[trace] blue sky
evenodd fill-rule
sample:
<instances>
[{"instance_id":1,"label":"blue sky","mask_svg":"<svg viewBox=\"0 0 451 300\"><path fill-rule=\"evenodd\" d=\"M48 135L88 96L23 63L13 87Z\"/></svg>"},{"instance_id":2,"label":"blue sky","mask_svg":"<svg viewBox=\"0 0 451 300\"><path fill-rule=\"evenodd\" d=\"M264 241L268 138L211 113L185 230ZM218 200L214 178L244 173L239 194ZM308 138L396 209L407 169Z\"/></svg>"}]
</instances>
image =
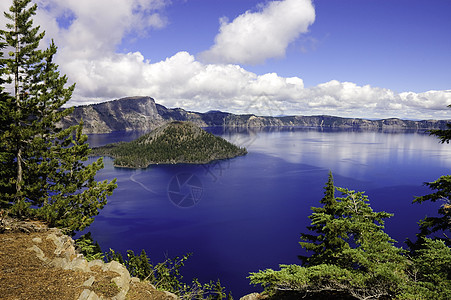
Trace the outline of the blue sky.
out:
<instances>
[{"instance_id":1,"label":"blue sky","mask_svg":"<svg viewBox=\"0 0 451 300\"><path fill-rule=\"evenodd\" d=\"M301 36L288 46L285 58L269 59L264 63L257 65L242 65L248 70L260 74L275 72L284 77L298 76L302 78L306 86L312 86L332 80L349 81L362 85L368 84L391 89L398 92L424 92L430 90L451 89L451 81L451 1L443 0L315 0L314 3L316 14L315 22L309 27L309 31ZM247 10L255 10L258 4L266 2L257 0L190 0L176 1L165 10L170 23L162 30L153 31L148 37L135 42L120 45L119 50L141 51L148 59L159 61L180 51L187 51L195 55L209 48L218 32L220 18L225 16L232 20Z\"/></svg>"},{"instance_id":2,"label":"blue sky","mask_svg":"<svg viewBox=\"0 0 451 300\"><path fill-rule=\"evenodd\" d=\"M163 105L197 111L220 110L238 113L253 113L263 115L313 115L324 114L351 117L382 118L395 117L414 119L451 118L451 109L445 107L451 103L451 1L447 0L206 0L35 0L39 7L35 22L45 28L47 38L54 38L59 48L57 59L60 69L77 87L70 104L75 105L95 103L135 95L150 96ZM2 0L0 9L6 10L10 4Z\"/></svg>"}]
</instances>

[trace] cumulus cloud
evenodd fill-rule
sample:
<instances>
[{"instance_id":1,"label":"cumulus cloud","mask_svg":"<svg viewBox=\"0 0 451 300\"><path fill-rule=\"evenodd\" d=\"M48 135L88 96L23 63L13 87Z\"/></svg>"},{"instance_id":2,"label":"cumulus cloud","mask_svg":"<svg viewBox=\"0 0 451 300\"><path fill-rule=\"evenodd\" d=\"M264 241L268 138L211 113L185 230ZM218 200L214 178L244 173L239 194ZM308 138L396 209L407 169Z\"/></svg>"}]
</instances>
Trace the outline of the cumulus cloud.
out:
<instances>
[{"instance_id":1,"label":"cumulus cloud","mask_svg":"<svg viewBox=\"0 0 451 300\"><path fill-rule=\"evenodd\" d=\"M75 1L59 0L35 0L39 8L36 21L46 29L48 37L55 38L66 56L73 58L96 58L107 53L114 53L116 49L126 34L144 35L152 28L160 28L165 26L166 20L160 13L168 1L162 0L79 0ZM63 21L67 24L59 24Z\"/></svg>"},{"instance_id":2,"label":"cumulus cloud","mask_svg":"<svg viewBox=\"0 0 451 300\"><path fill-rule=\"evenodd\" d=\"M155 98L157 102L169 107L180 107L190 110L204 112L210 110L221 110L236 113L253 113L259 115L310 115L325 114L352 117L385 118L389 117L412 118L450 118L451 114L445 107L451 103L451 91L430 91L423 93L397 93L391 90L368 85L360 86L350 82L331 81L312 87L305 87L301 78L295 77L286 78L274 73L258 75L234 64L205 64L198 61L189 52L180 52L162 61L150 64L139 52L113 56L115 60L109 57L92 62L87 61L75 63L79 67L77 80L78 84L84 86L82 92L77 94L78 105L89 101L108 100L133 95L149 95ZM97 99L100 94L103 99Z\"/></svg>"},{"instance_id":3,"label":"cumulus cloud","mask_svg":"<svg viewBox=\"0 0 451 300\"><path fill-rule=\"evenodd\" d=\"M131 33L142 35L152 28L160 28L166 25L166 19L160 13L163 8L169 4L170 0L79 0L75 1L59 0L34 0L33 2L38 4L38 11L33 20L45 30L47 38L54 38L59 46L76 57L97 56L102 53L114 51L126 34ZM7 11L11 5L12 1L0 1L0 11ZM4 29L5 18L0 18L0 24Z\"/></svg>"},{"instance_id":4,"label":"cumulus cloud","mask_svg":"<svg viewBox=\"0 0 451 300\"><path fill-rule=\"evenodd\" d=\"M331 81L311 87L305 87L302 79L298 77L285 78L275 73L257 75L236 64L217 64L200 62L190 53L182 51L164 60L153 63L146 59L140 52L120 53L116 48L128 33L141 34L154 28L159 28L165 24L163 9L170 2L161 0L96 0L94 5L92 0L35 0L42 4L35 21L46 30L48 37L54 37L59 48L57 59L61 72L68 75L70 80L77 83L70 105L88 104L136 95L151 96L159 103L168 107L181 107L185 109L204 112L210 110L221 110L236 113L252 113L260 115L310 115L325 114L350 117L361 117L382 118L393 117L427 119L432 118L451 118L451 111L445 107L451 103L451 91L430 91L422 93L405 92L397 93L391 90L368 85L360 86L350 82ZM7 1L0 1L0 9L8 10ZM264 8L260 14L269 11L270 4ZM288 0L276 3L280 5L290 3Z\"/></svg>"},{"instance_id":5,"label":"cumulus cloud","mask_svg":"<svg viewBox=\"0 0 451 300\"><path fill-rule=\"evenodd\" d=\"M215 39L215 44L208 50L199 55L200 59L207 62L221 63L255 64L264 62L267 58L283 57L288 46L292 42L302 34L308 31L308 27L315 21L315 10L310 0L283 0L283 1L271 1L258 12L252 12L248 11L239 16L230 23L224 17L220 21L220 29L218 34Z\"/></svg>"}]
</instances>

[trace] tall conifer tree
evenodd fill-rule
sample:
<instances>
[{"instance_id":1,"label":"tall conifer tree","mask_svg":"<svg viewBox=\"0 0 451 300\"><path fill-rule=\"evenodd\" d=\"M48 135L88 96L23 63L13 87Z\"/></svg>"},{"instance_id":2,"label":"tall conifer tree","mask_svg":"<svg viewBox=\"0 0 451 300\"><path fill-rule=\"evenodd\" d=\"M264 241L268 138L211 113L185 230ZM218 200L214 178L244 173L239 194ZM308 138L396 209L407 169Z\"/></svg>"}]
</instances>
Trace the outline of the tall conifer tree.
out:
<instances>
[{"instance_id":1,"label":"tall conifer tree","mask_svg":"<svg viewBox=\"0 0 451 300\"><path fill-rule=\"evenodd\" d=\"M299 256L305 265L315 265L321 263L330 263L336 260L335 254L344 246L344 241L338 237L340 233L336 231L330 226L328 226L332 220L340 217L340 211L335 196L335 189L333 175L329 171L328 180L324 188L324 196L319 202L324 205L321 207L313 207L310 209L314 212L309 217L312 221L310 226L306 228L313 233L301 233L301 240L300 245L309 252L310 251L314 253L309 256Z\"/></svg>"},{"instance_id":2,"label":"tall conifer tree","mask_svg":"<svg viewBox=\"0 0 451 300\"><path fill-rule=\"evenodd\" d=\"M399 253L398 249L392 245L394 241L387 235L383 231L384 219L393 216L385 212L374 212L368 204L368 198L361 192L356 192L334 186L333 176L330 171L328 179L325 188L325 196L319 201L324 206L310 208L313 212L309 217L311 220L311 225L307 227L312 233L310 234L302 233L300 245L308 251L314 251L310 257L304 256L299 256L306 266L312 266L324 264L338 265L342 267L350 267L349 263L355 264L357 262L348 256L354 251L351 249L365 249L365 253L369 255L369 251L379 245L384 245L385 249L390 249L391 253L396 257L395 253ZM335 189L342 193L343 197L335 198ZM377 245L372 243L379 238Z\"/></svg>"},{"instance_id":3,"label":"tall conifer tree","mask_svg":"<svg viewBox=\"0 0 451 300\"><path fill-rule=\"evenodd\" d=\"M451 175L444 175L432 182L427 182L424 184L434 191L430 194L414 198L414 203L422 203L426 201L437 202L441 204L438 210L439 216L427 216L419 222L420 226L420 233L416 235L418 238L414 244L411 240L406 241L410 248L414 251L422 248L428 236L440 239L449 247L451 247ZM449 143L451 139L451 123L447 123L447 129L431 130L429 134L437 136L441 143Z\"/></svg>"},{"instance_id":4,"label":"tall conifer tree","mask_svg":"<svg viewBox=\"0 0 451 300\"><path fill-rule=\"evenodd\" d=\"M376 212L372 210L363 192L357 192L334 186L331 172L325 187L325 197L320 201L324 207L312 207L311 224L308 229L314 233L301 235L301 246L314 253L309 257L300 257L305 262L305 266L291 265L281 265L281 270L277 271L270 269L250 274L251 283L266 286L269 291L292 291L298 293L299 298L307 296L317 296L318 300L330 295L330 299L350 299L349 295L358 299L392 299L401 292L402 285L408 279L404 272L407 262L406 258L402 256L403 250L394 246L394 241L384 231L383 220L392 215L385 212ZM341 193L343 197L335 197L335 189Z\"/></svg>"},{"instance_id":5,"label":"tall conifer tree","mask_svg":"<svg viewBox=\"0 0 451 300\"><path fill-rule=\"evenodd\" d=\"M9 178L11 174L11 169L7 167L12 164L11 157L10 153L7 152L7 146L3 139L4 133L8 128L10 123L10 117L7 112L8 108L8 104L7 106L9 95L5 91L4 87L6 80L4 79L6 70L0 65L0 178ZM8 202L2 196L3 193L1 191L5 191L8 188L9 184L3 180L0 180L0 208L3 205ZM6 44L0 39L0 60L2 59L5 51Z\"/></svg>"},{"instance_id":6,"label":"tall conifer tree","mask_svg":"<svg viewBox=\"0 0 451 300\"><path fill-rule=\"evenodd\" d=\"M82 132L82 124L63 130L57 126L58 122L71 113L72 109L63 109L62 106L70 100L75 84L66 88L67 77L59 74L58 67L53 61L57 48L52 40L47 49L41 50L39 47L45 35L38 26L34 27L32 17L36 14L37 4L32 5L30 0L13 0L9 11L4 14L9 22L6 26L6 30L0 30L0 37L9 53L0 60L0 67L7 76L7 81L12 91L9 96L2 99L2 113L8 121L3 122L0 135L2 156L6 159L1 166L1 179L3 205L8 205L11 213L19 215L27 215L32 214L60 227L65 227L71 231L83 229L93 221L92 217L106 204L106 197L111 194L115 187L115 179L111 182L95 182L94 175L104 166L101 159L89 165L85 164L90 150L86 142L87 138Z\"/></svg>"}]
</instances>

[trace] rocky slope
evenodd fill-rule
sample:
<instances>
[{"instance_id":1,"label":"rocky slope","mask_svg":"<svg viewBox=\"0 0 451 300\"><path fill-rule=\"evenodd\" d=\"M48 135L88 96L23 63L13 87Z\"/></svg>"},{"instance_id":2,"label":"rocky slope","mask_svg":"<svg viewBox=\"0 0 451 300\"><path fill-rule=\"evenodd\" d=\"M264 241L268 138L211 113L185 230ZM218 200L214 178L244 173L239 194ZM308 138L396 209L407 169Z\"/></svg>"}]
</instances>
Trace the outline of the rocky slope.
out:
<instances>
[{"instance_id":1,"label":"rocky slope","mask_svg":"<svg viewBox=\"0 0 451 300\"><path fill-rule=\"evenodd\" d=\"M35 221L20 221L10 218L0 216L0 299L57 299L64 300L68 299L89 300L103 299L126 300L139 300L143 299L156 300L180 299L177 296L168 292L158 291L148 282L132 277L124 266L115 261L108 263L99 260L87 261L76 249L73 239L66 235L62 234L61 230L54 228L48 228L45 224Z\"/></svg>"},{"instance_id":2,"label":"rocky slope","mask_svg":"<svg viewBox=\"0 0 451 300\"><path fill-rule=\"evenodd\" d=\"M63 121L63 127L77 124L83 119L85 133L106 133L123 130L128 131L136 130L143 131L149 131L171 121L189 121L201 127L214 126L243 127L292 126L307 127L350 128L356 129L383 130L413 129L417 130L436 129L444 129L450 120L435 120L413 121L394 118L378 120L370 120L355 118L345 118L330 116L294 116L272 117L256 116L251 114L239 115L217 111L211 111L206 113L192 112L178 108L170 109L158 104L151 97L129 97L117 100L91 105L74 107L74 113Z\"/></svg>"}]
</instances>

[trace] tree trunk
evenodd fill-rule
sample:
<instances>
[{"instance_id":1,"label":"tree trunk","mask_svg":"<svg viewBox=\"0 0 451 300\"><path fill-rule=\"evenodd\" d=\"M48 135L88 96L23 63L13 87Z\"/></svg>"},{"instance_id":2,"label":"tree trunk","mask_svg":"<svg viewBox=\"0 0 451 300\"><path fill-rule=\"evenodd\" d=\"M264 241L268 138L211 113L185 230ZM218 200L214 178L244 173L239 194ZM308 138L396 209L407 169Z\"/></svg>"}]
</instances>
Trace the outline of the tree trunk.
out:
<instances>
[{"instance_id":1,"label":"tree trunk","mask_svg":"<svg viewBox=\"0 0 451 300\"><path fill-rule=\"evenodd\" d=\"M16 64L14 72L15 78L15 94L17 110L20 114L21 109L20 102L21 101L19 87L20 89L19 80L19 62L20 42L18 32L17 20L18 16L17 17L17 10L15 13L15 26L14 30L16 34L15 60ZM17 168L16 189L16 195L20 194L23 177L23 167L21 142L19 140L18 144L16 160L17 158ZM16 124L19 125L21 124Z\"/></svg>"}]
</instances>

